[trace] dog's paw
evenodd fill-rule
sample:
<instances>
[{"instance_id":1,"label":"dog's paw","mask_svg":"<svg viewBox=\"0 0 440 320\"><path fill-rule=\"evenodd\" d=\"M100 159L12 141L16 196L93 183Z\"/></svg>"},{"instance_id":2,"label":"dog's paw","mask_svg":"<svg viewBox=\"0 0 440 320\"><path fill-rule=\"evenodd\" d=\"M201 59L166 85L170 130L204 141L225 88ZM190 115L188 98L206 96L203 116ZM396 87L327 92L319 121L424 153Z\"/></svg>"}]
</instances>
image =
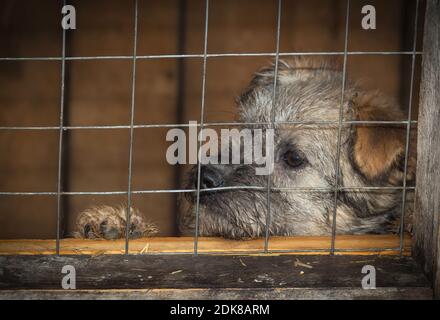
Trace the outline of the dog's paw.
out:
<instances>
[{"instance_id":1,"label":"dog's paw","mask_svg":"<svg viewBox=\"0 0 440 320\"><path fill-rule=\"evenodd\" d=\"M127 208L124 206L115 207L109 206L99 206L95 207L92 207L80 213L76 222L76 231L73 235L78 238L97 239L105 239L112 240L122 238L124 238L126 234L126 220ZM144 219L137 209L131 207L130 212L130 224L129 237L133 239L136 238L152 236L158 233L158 229L155 224L147 222Z\"/></svg>"}]
</instances>

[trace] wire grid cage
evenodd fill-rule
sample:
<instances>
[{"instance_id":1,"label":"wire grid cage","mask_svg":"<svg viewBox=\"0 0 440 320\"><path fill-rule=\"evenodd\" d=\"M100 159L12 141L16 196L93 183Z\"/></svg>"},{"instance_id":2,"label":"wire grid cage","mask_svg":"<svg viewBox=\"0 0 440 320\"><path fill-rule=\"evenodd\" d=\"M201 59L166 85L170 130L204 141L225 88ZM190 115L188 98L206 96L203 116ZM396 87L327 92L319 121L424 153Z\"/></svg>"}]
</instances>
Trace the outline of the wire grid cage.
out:
<instances>
[{"instance_id":1,"label":"wire grid cage","mask_svg":"<svg viewBox=\"0 0 440 320\"><path fill-rule=\"evenodd\" d=\"M282 0L276 0L276 18L275 51L259 53L208 53L209 27L209 0L205 0L204 21L203 53L197 54L173 54L137 55L138 31L138 0L134 0L134 7L133 54L116 56L66 56L66 29L62 30L62 49L60 57L0 57L0 61L61 61L60 109L58 126L1 126L0 130L58 131L58 157L57 190L45 192L0 192L1 196L36 196L40 195L53 196L57 198L57 209L56 254L60 255L61 225L62 208L61 203L61 196L90 195L122 195L127 196L127 208L131 208L132 200L132 195L156 193L181 193L196 192L196 201L194 247L193 254L198 255L200 204L200 193L210 191L218 191L242 189L256 190L267 192L267 205L268 211L264 241L264 249L261 253L282 252L305 252L318 250L269 250L271 214L270 192L275 191L320 192L331 192L335 195L332 216L331 246L328 250L322 249L330 254L340 251L354 251L351 249L339 249L335 247L338 194L343 191L402 190L400 226L399 230L400 244L398 248L369 248L362 251L399 251L402 255L404 248L404 220L407 192L416 188L408 185L404 178L402 186L390 187L345 187L340 185L340 170L341 132L344 125L351 124L378 125L406 125L406 132L404 166L404 177L407 177L411 127L418 124L411 117L414 92L414 85L416 57L423 54L417 50L417 33L420 1L416 0L416 8L413 28L414 32L411 51L348 51L350 11L350 0L345 1L345 11L344 50L329 52L280 52L280 41L282 6ZM138 60L155 60L172 58L181 59L190 58L202 59L202 82L200 108L200 122L197 126L203 134L203 128L221 126L266 125L271 128L278 124L288 125L303 124L310 124L322 126L337 126L337 144L336 171L334 187L330 188L313 187L309 188L292 187L288 188L277 188L271 186L271 175L267 176L267 187L251 186L236 186L200 189L201 163L197 163L197 188L191 189L161 189L133 190L132 186L133 144L135 129L146 128L185 128L190 124L135 124L134 117L136 109L135 97L136 87L136 65ZM278 69L280 58L293 56L343 56L343 75L342 79L338 121L299 121L277 122L272 111L271 121L267 123L221 122L204 122L207 67L207 59L219 57L274 57L273 103L276 103ZM128 60L132 62L131 79L131 90L130 123L126 125L87 125L65 126L64 116L65 94L66 62L75 60ZM401 121L349 121L343 119L343 109L347 75L347 60L350 55L405 55L411 57L410 85L408 107L407 120ZM62 190L63 168L63 159L62 154L64 133L69 130L81 130L84 129L94 130L109 129L129 129L129 154L127 184L127 189L120 191L71 192ZM127 225L125 239L125 254L129 254L129 238L130 210L127 210ZM198 149L202 146L200 138ZM62 5L67 5L65 0Z\"/></svg>"}]
</instances>

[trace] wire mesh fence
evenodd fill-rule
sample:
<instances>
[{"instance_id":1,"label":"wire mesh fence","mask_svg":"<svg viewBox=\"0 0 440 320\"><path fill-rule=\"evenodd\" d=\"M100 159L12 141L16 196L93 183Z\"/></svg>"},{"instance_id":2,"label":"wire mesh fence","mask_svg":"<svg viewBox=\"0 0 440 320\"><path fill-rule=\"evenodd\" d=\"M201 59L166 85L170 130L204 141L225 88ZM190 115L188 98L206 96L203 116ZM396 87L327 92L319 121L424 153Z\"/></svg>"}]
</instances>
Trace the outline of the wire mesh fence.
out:
<instances>
[{"instance_id":1,"label":"wire mesh fence","mask_svg":"<svg viewBox=\"0 0 440 320\"><path fill-rule=\"evenodd\" d=\"M417 51L417 31L419 11L419 0L416 1L416 6L413 30L414 34L411 51L349 51L350 0L345 1L344 51L327 52L280 52L280 42L282 7L282 0L276 0L275 52L250 53L208 53L209 30L210 0L205 0L204 21L203 54L175 54L137 55L138 27L138 0L134 0L133 25L133 54L117 56L66 56L66 29L62 33L62 56L42 57L0 57L0 63L4 61L61 61L60 107L59 126L0 126L0 131L58 131L58 157L57 190L44 192L25 192L1 191L0 196L55 196L57 200L56 254L60 254L60 241L62 237L60 227L62 212L61 197L80 195L127 195L127 225L125 237L125 254L129 253L130 208L132 203L132 195L155 193L196 193L195 227L194 240L194 255L198 254L200 208L200 196L202 192L236 190L257 190L267 193L267 214L263 253L274 252L269 250L271 215L271 193L279 191L298 192L325 192L334 194L333 216L331 232L331 244L327 251L331 254L340 251L350 251L350 249L339 249L335 246L337 227L337 210L339 193L344 191L355 192L398 190L402 191L401 213L399 233L400 241L399 247L385 249L404 252L404 217L408 190L414 190L414 186L408 186L405 178L402 186L390 187L354 187L340 185L340 161L341 133L344 125L401 125L406 127L404 169L404 177L407 177L410 142L410 130L418 123L411 118L415 81L415 69L416 57L422 55L422 51ZM267 186L235 186L215 188L200 188L201 162L197 163L197 187L192 189L162 189L134 190L132 185L133 145L135 130L145 128L185 128L190 124L175 123L153 124L135 124L136 63L140 60L156 60L158 59L202 59L202 82L200 106L200 123L196 124L203 134L203 129L207 127L259 125L265 125L272 129L275 125L312 125L338 127L337 141L336 173L333 187L287 188L278 188L271 185L271 175L267 176ZM342 56L343 62L342 79L338 121L276 121L273 110L269 122L205 122L205 105L206 79L208 71L207 63L210 58L233 57L274 57L273 105L276 103L279 58L295 56ZM64 119L66 62L77 60L130 60L132 64L131 79L130 123L126 125L102 125L66 126ZM344 120L343 109L347 78L347 61L349 56L362 56L364 55L403 55L411 57L410 90L409 95L407 119L391 121L374 121ZM62 154L64 132L72 130L118 130L124 129L129 131L129 154L127 184L127 190L111 191L68 191L62 190L63 159ZM290 252L306 252L309 250L291 250ZM378 251L377 247L363 251ZM200 151L202 138L197 146Z\"/></svg>"}]
</instances>

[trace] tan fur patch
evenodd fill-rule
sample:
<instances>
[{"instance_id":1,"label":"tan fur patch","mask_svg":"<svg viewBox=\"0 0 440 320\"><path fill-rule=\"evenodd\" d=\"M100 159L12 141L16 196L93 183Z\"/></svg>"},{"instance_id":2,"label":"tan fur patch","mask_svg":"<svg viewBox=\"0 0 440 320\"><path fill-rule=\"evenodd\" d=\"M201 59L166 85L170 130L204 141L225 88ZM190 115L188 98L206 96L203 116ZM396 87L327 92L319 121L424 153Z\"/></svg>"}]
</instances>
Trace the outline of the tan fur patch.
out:
<instances>
[{"instance_id":1,"label":"tan fur patch","mask_svg":"<svg viewBox=\"0 0 440 320\"><path fill-rule=\"evenodd\" d=\"M382 124L374 124L368 125L356 124L356 135L354 147L354 159L361 172L369 179L374 179L386 174L390 174L389 179L400 180L396 174L389 171L401 158L405 154L406 136L406 125ZM354 100L356 120L363 121L399 121L406 120L403 113L398 106L376 92L371 93L363 93L357 96ZM408 165L408 174L412 174L415 160L411 153Z\"/></svg>"}]
</instances>

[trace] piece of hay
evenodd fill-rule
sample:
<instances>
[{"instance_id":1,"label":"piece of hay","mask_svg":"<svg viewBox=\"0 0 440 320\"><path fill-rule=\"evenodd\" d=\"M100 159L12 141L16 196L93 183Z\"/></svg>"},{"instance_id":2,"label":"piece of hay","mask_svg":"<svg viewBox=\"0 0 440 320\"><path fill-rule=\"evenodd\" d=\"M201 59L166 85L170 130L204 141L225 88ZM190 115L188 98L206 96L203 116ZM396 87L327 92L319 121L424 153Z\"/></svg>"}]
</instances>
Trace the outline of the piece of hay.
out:
<instances>
[{"instance_id":1,"label":"piece of hay","mask_svg":"<svg viewBox=\"0 0 440 320\"><path fill-rule=\"evenodd\" d=\"M149 245L151 244L147 243L139 253L142 254L147 253L149 249Z\"/></svg>"},{"instance_id":2,"label":"piece of hay","mask_svg":"<svg viewBox=\"0 0 440 320\"><path fill-rule=\"evenodd\" d=\"M314 267L310 265L302 262L297 258L295 262L294 261L294 266L297 267L304 267L306 268L311 269Z\"/></svg>"}]
</instances>

